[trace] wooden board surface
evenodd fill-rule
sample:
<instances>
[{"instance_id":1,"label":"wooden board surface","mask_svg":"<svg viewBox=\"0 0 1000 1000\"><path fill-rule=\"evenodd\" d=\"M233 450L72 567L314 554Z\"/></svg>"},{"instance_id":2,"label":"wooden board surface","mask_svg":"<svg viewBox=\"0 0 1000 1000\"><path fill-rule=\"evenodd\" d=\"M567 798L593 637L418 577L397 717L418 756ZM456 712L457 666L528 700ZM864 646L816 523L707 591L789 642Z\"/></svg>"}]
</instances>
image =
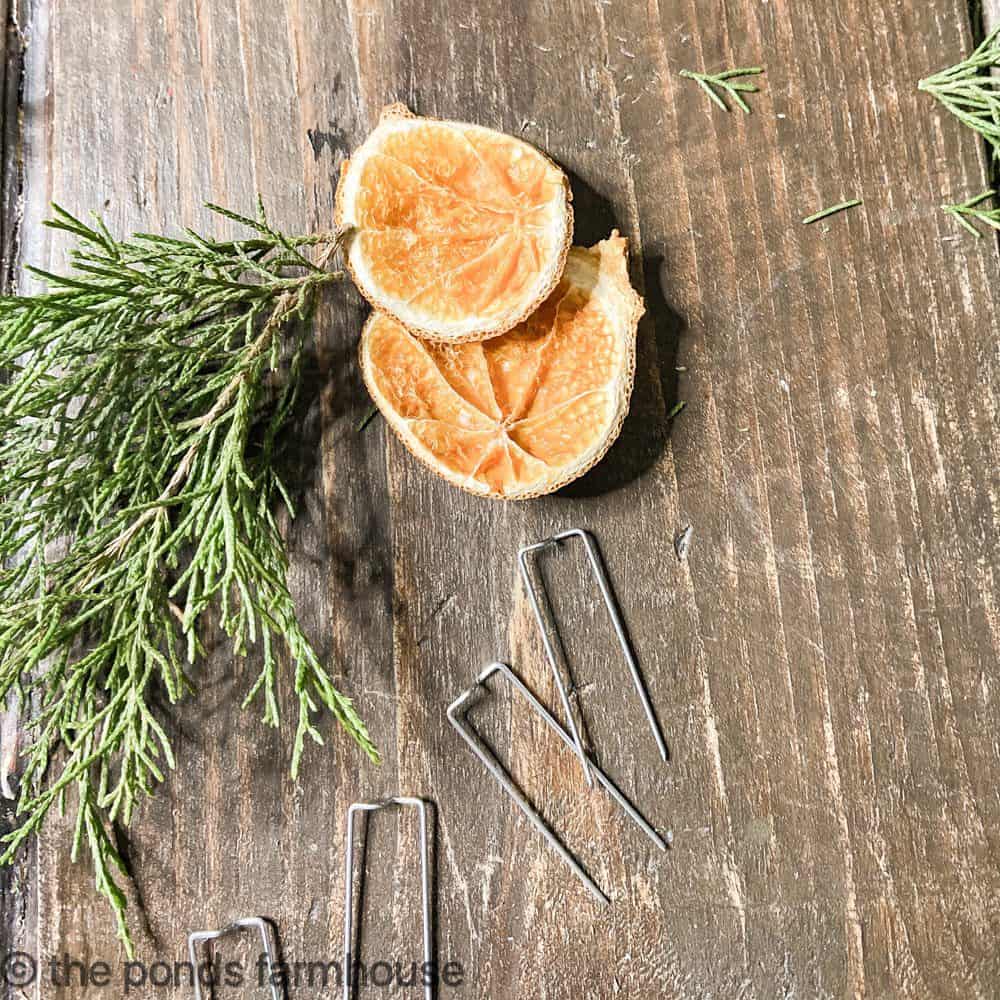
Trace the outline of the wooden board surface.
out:
<instances>
[{"instance_id":1,"label":"wooden board surface","mask_svg":"<svg viewBox=\"0 0 1000 1000\"><path fill-rule=\"evenodd\" d=\"M970 47L969 11L961 0L848 0L832 5L773 0L556 0L495 8L469 0L113 2L96 5L34 0L27 119L25 256L57 266L64 251L38 225L49 197L80 213L99 208L116 231L209 225L203 199L247 211L259 189L286 230L329 228L338 166L390 101L523 134L572 173L579 243L622 229L633 245L633 277L646 299L634 404L620 443L585 481L554 498L508 506L467 497L428 475L380 425L354 431L368 404L354 360L364 306L352 289L334 290L320 311L299 462L301 515L290 532L294 585L307 626L369 721L386 761L375 770L338 738L309 758L298 788L288 782L289 741L237 707L254 669L219 652L200 673L201 696L170 717L181 764L129 833L141 959L182 958L186 932L255 911L275 919L289 960L336 959L340 949L344 815L350 801L402 791L436 800L438 956L464 965L466 984L442 997L994 997L1000 995L997 530L998 407L996 244L965 237L936 207L983 190L986 161L975 140L915 89L916 80ZM551 701L547 667L515 569L516 547L573 524L592 528L602 543L672 754L663 767L572 550L550 563L562 621L579 629L569 647L586 724L603 764L675 844L664 857L596 793L585 792L572 757L501 690L472 713L476 724L615 903L600 910L492 783L446 724L445 706L490 659L506 657ZM39 843L31 883L2 899L15 943L47 955L120 961L108 912L92 895L88 866L68 863L65 828L52 822ZM414 823L373 823L364 919L366 956L410 960L419 935ZM752 116L722 113L677 71L738 65L767 67ZM809 228L798 220L824 205L857 195L865 206ZM685 562L674 556L673 535L690 524L694 538ZM78 995L44 984L40 996Z\"/></svg>"}]
</instances>

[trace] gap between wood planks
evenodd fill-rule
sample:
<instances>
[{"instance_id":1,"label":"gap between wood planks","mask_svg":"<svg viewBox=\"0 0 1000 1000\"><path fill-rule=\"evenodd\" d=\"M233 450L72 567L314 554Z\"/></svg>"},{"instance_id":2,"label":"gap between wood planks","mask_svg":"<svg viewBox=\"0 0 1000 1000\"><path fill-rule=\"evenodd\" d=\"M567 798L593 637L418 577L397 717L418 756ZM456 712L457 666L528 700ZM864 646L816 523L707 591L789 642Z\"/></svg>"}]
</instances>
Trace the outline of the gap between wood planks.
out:
<instances>
[{"instance_id":1,"label":"gap between wood planks","mask_svg":"<svg viewBox=\"0 0 1000 1000\"><path fill-rule=\"evenodd\" d=\"M0 108L2 112L0 132L0 294L11 294L17 290L18 274L22 263L20 238L25 196L24 157L25 124L24 113L29 39L35 0L0 0L0 21L4 29L4 54L0 79ZM33 844L8 868L0 868L0 953L5 945L32 953L36 951L37 929L35 895L37 869L35 848ZM17 709L6 710L0 703L0 838L12 828L15 806L10 785L17 772L18 730ZM13 1000L16 994L14 984L6 984L0 976L0 999Z\"/></svg>"},{"instance_id":2,"label":"gap between wood planks","mask_svg":"<svg viewBox=\"0 0 1000 1000\"><path fill-rule=\"evenodd\" d=\"M27 5L26 0L0 0L0 13L5 33L5 44L2 76L0 80L0 105L3 125L0 134L0 266L0 293L12 292L15 284L22 202L23 178L22 138L23 128L22 117L26 34L22 27Z\"/></svg>"}]
</instances>

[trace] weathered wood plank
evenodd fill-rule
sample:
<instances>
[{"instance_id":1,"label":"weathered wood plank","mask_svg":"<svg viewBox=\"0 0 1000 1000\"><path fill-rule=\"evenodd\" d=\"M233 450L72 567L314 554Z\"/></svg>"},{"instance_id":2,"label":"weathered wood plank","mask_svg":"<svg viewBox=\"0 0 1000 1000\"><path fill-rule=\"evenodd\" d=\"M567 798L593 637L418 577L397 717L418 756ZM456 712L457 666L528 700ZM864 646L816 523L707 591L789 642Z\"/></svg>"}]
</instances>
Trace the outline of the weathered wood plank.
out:
<instances>
[{"instance_id":1,"label":"weathered wood plank","mask_svg":"<svg viewBox=\"0 0 1000 1000\"><path fill-rule=\"evenodd\" d=\"M996 0L984 0L981 6L981 14L984 24L988 31L1000 23L1000 3ZM980 13L976 10L976 6L973 3L972 8L973 14Z\"/></svg>"},{"instance_id":2,"label":"weathered wood plank","mask_svg":"<svg viewBox=\"0 0 1000 1000\"><path fill-rule=\"evenodd\" d=\"M339 951L343 818L350 800L402 790L438 801L439 955L466 965L465 996L994 996L997 979L997 705L997 395L995 246L955 235L936 205L982 189L983 151L913 85L970 44L965 4L687 0L677 4L562 1L500 9L464 2L170 2L51 7L48 100L35 109L50 144L34 149L28 183L80 212L101 205L116 230L206 223L203 198L246 209L258 189L285 228L329 227L338 165L389 101L526 134L573 173L579 242L592 242L616 225L633 241L633 273L647 300L634 405L621 442L585 482L555 498L509 507L466 497L432 478L377 424L355 433L365 402L353 355L364 308L353 290L336 291L320 312L309 404L295 455L302 512L291 533L295 584L307 622L370 721L387 760L376 772L340 741L309 759L299 789L287 783L288 742L236 707L253 670L218 653L202 673L203 696L175 714L182 763L130 835L138 892L150 917L141 957L180 957L186 931L261 909L278 922L289 958L335 958ZM572 551L549 563L559 618L581 631L568 645L588 729L605 765L676 844L663 858L596 793L583 792L574 759L503 693L475 708L473 719L616 903L599 911L448 730L444 708L488 659L507 656L540 692L553 693L515 567L516 546L576 522L593 528L603 544L673 755L663 768ZM91 896L87 869L67 862L64 832L54 823L39 844L40 951L110 959L118 954L107 913ZM414 827L383 818L373 827L364 915L367 956L408 958L418 940L417 879L399 866L416 848ZM721 113L677 70L725 65L767 66L752 117ZM798 221L816 208L858 194L865 207L810 228ZM689 523L695 534L686 562L675 559L673 534ZM38 195L27 226L50 264L63 248L40 243ZM678 397L688 406L672 425L665 416Z\"/></svg>"}]
</instances>

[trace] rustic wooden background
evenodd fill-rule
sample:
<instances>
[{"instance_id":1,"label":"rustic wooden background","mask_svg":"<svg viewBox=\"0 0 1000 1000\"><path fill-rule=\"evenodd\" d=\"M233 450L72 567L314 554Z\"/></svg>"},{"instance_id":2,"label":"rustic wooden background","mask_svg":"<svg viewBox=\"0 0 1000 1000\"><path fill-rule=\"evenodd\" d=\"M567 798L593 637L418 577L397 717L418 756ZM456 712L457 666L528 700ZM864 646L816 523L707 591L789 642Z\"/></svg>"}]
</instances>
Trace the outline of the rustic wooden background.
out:
<instances>
[{"instance_id":1,"label":"rustic wooden background","mask_svg":"<svg viewBox=\"0 0 1000 1000\"><path fill-rule=\"evenodd\" d=\"M965 0L561 0L496 6L469 0L107 0L5 0L3 254L58 266L65 249L39 227L50 198L78 212L100 209L115 230L208 226L205 198L248 211L258 190L287 230L329 228L338 166L390 101L523 134L572 172L580 243L619 227L632 240L635 281L646 298L634 405L621 441L595 473L562 495L517 506L470 498L431 476L377 423L355 432L367 404L354 356L365 307L352 289L334 290L321 310L299 457L302 514L291 532L295 588L307 625L371 724L386 761L376 770L338 736L309 758L298 788L288 782L289 741L237 707L254 669L219 652L201 673L202 696L171 715L181 763L128 835L140 958L182 958L186 932L256 911L274 918L291 961L340 955L343 822L350 801L402 791L437 801L438 957L463 963L466 985L442 997L953 998L1000 997L998 478L997 243L964 235L938 208L987 186L986 159L977 141L915 89L916 80L967 52L975 29ZM615 902L598 909L447 727L444 708L487 660L504 656L551 699L545 662L515 570L515 547L573 524L593 528L606 553L672 754L663 767L571 551L551 561L551 580L569 595L559 611L587 637L569 644L585 720L601 759L675 845L664 857L580 779L574 759L502 692L472 717ZM109 912L92 894L90 869L67 862L65 829L56 822L1 884L0 948L119 961ZM363 930L368 960L418 954L415 824L385 816L373 823ZM721 113L678 70L764 65L753 116ZM865 206L809 228L798 220L822 206L857 195ZM674 556L674 533L690 524L694 536L685 562ZM44 984L23 996L79 996Z\"/></svg>"}]
</instances>

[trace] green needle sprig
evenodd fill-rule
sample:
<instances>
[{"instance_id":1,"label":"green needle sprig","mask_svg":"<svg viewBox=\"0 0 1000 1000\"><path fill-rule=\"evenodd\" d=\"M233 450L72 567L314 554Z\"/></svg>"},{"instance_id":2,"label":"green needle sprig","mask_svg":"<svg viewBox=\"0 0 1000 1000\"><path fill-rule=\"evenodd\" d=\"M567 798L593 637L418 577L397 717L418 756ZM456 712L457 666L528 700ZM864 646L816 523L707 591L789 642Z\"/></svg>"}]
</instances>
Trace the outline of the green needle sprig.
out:
<instances>
[{"instance_id":1,"label":"green needle sprig","mask_svg":"<svg viewBox=\"0 0 1000 1000\"><path fill-rule=\"evenodd\" d=\"M262 207L253 220L210 205L215 212L252 230L247 240L215 241L189 231L183 239L141 234L120 242L100 220L89 226L57 206L49 225L75 239L70 276L33 271L49 284L46 294L0 298L0 452L0 704L18 701L29 731L17 810L19 825L0 842L0 865L9 863L54 807L75 810L74 859L85 844L94 863L97 886L114 911L120 938L132 954L124 894L115 879L126 871L115 833L175 763L158 692L172 704L194 687L188 670L201 655L200 626L211 609L240 656L259 646L261 666L244 704L260 699L266 724L278 726L279 645L283 645L298 705L290 772L297 777L306 737L322 744L316 714L326 708L374 761L378 754L351 702L338 691L299 622L287 582L288 559L275 508L291 504L276 462L299 382L308 317L318 292L344 275L327 267L341 241L340 233L292 238L270 227Z\"/></svg>"},{"instance_id":2,"label":"green needle sprig","mask_svg":"<svg viewBox=\"0 0 1000 1000\"><path fill-rule=\"evenodd\" d=\"M809 225L838 213L845 211L863 204L862 199L851 199L830 206L822 209L802 219L802 224Z\"/></svg>"},{"instance_id":3,"label":"green needle sprig","mask_svg":"<svg viewBox=\"0 0 1000 1000\"><path fill-rule=\"evenodd\" d=\"M1000 66L1000 26L988 35L977 49L966 59L918 82L918 89L932 95L963 123L981 135L991 147L994 158L1000 158L1000 78L992 74L992 68Z\"/></svg>"},{"instance_id":4,"label":"green needle sprig","mask_svg":"<svg viewBox=\"0 0 1000 1000\"><path fill-rule=\"evenodd\" d=\"M358 423L356 429L357 433L361 433L378 414L378 409L376 406L372 405Z\"/></svg>"},{"instance_id":5,"label":"green needle sprig","mask_svg":"<svg viewBox=\"0 0 1000 1000\"><path fill-rule=\"evenodd\" d=\"M1000 208L988 209L977 207L996 195L996 191L992 189L959 204L945 204L941 206L942 210L954 217L958 223L979 239L984 234L969 220L975 220L995 230L1000 231Z\"/></svg>"},{"instance_id":6,"label":"green needle sprig","mask_svg":"<svg viewBox=\"0 0 1000 1000\"><path fill-rule=\"evenodd\" d=\"M731 109L718 91L727 94L745 113L750 114L751 109L742 96L743 93L758 93L758 87L753 83L738 81L742 77L764 74L764 69L759 67L733 69L713 74L704 74L684 69L679 72L679 76L696 81L712 101L728 113Z\"/></svg>"}]
</instances>

